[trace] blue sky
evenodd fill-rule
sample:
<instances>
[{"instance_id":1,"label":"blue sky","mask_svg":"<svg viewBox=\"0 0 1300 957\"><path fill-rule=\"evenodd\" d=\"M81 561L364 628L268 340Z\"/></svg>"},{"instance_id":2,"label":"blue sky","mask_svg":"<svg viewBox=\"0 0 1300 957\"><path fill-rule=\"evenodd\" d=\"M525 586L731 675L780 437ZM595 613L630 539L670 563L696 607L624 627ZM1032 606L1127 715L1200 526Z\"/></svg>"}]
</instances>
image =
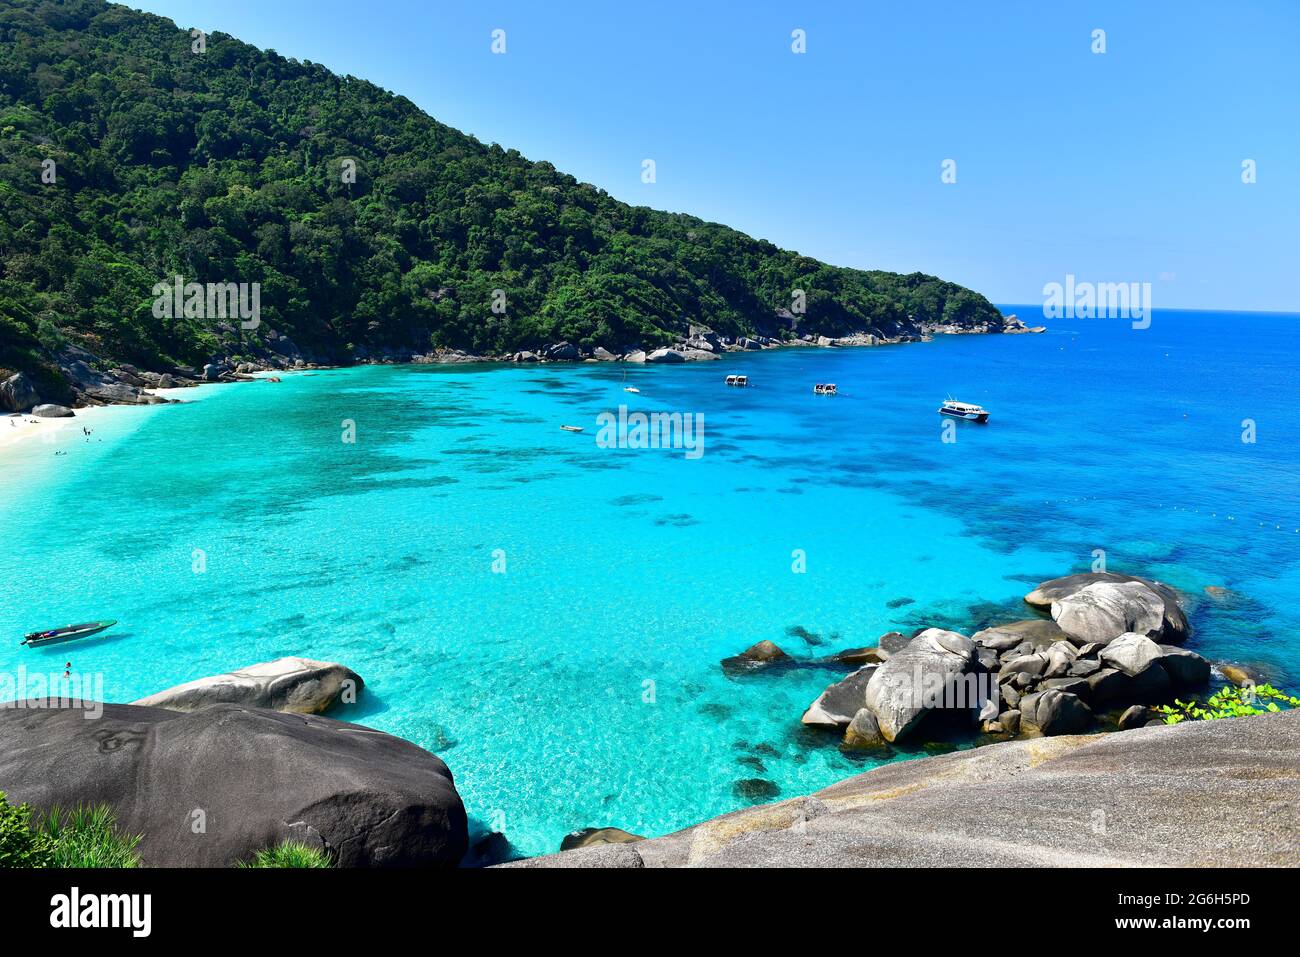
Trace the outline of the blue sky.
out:
<instances>
[{"instance_id":1,"label":"blue sky","mask_svg":"<svg viewBox=\"0 0 1300 957\"><path fill-rule=\"evenodd\" d=\"M145 0L143 9L367 79L406 96L444 123L554 165L629 202L698 215L840 265L932 273L977 289L998 303L1041 302L1043 284L1054 281L1152 282L1155 307L1300 311L1300 2L926 2L549 2L439 2L435 0ZM506 30L506 55L491 53L491 31ZM807 53L791 52L791 30L806 30ZM1242 161L1256 160L1257 183L1242 184ZM956 183L941 183L941 163L956 160ZM1106 30L1106 53L1092 53L1092 30ZM655 159L657 182L640 181L645 158Z\"/></svg>"}]
</instances>

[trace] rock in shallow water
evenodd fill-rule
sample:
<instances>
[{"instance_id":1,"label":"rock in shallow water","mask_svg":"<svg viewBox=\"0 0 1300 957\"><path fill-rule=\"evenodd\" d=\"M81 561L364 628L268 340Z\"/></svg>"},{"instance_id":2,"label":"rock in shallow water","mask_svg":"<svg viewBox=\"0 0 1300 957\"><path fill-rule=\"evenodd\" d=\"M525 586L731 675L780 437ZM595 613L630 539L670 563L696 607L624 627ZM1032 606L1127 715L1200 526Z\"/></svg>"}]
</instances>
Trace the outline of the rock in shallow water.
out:
<instances>
[{"instance_id":1,"label":"rock in shallow water","mask_svg":"<svg viewBox=\"0 0 1300 957\"><path fill-rule=\"evenodd\" d=\"M780 794L780 788L774 782L760 778L751 778L737 781L734 786L734 791L738 796L755 803L769 800L776 797Z\"/></svg>"},{"instance_id":2,"label":"rock in shallow water","mask_svg":"<svg viewBox=\"0 0 1300 957\"><path fill-rule=\"evenodd\" d=\"M770 640L763 640L751 646L740 654L723 660L721 664L725 672L732 674L743 673L776 663L792 661L791 657Z\"/></svg>"},{"instance_id":3,"label":"rock in shallow water","mask_svg":"<svg viewBox=\"0 0 1300 957\"><path fill-rule=\"evenodd\" d=\"M1262 679L1260 672L1251 666L1225 662L1221 662L1216 666L1226 679L1236 686L1241 687L1251 684L1261 683Z\"/></svg>"},{"instance_id":4,"label":"rock in shallow water","mask_svg":"<svg viewBox=\"0 0 1300 957\"><path fill-rule=\"evenodd\" d=\"M341 701L354 704L364 685L360 676L343 665L295 657L285 657L273 661L251 665L225 674L203 678L173 687L138 700L132 704L178 711L194 711L220 703L232 703L291 713L319 714Z\"/></svg>"},{"instance_id":5,"label":"rock in shallow water","mask_svg":"<svg viewBox=\"0 0 1300 957\"><path fill-rule=\"evenodd\" d=\"M911 731L931 709L941 703L943 692L962 676L978 666L975 643L958 633L930 627L923 631L877 668L867 685L865 706L877 716L883 737L891 743Z\"/></svg>"},{"instance_id":6,"label":"rock in shallow water","mask_svg":"<svg viewBox=\"0 0 1300 957\"><path fill-rule=\"evenodd\" d=\"M866 690L872 676L879 666L873 664L865 666L842 680L827 687L802 715L801 722L805 725L828 728L840 728L849 725L858 711L866 707Z\"/></svg>"},{"instance_id":7,"label":"rock in shallow water","mask_svg":"<svg viewBox=\"0 0 1300 957\"><path fill-rule=\"evenodd\" d=\"M1041 583L1023 598L1027 603L1041 609L1051 609L1057 603L1072 597L1084 589L1096 584L1107 584L1118 585L1136 583L1144 585L1159 598L1162 608L1162 624L1158 635L1152 635L1162 641L1180 644L1188 637L1190 630L1177 593L1167 585L1150 579L1110 572L1097 572L1071 575ZM1138 631L1136 627L1127 627L1115 632L1115 636L1124 631ZM1059 620L1056 612L1052 610L1053 618ZM1089 639L1080 639L1077 644Z\"/></svg>"},{"instance_id":8,"label":"rock in shallow water","mask_svg":"<svg viewBox=\"0 0 1300 957\"><path fill-rule=\"evenodd\" d=\"M561 842L561 851L585 847L615 844L626 844L644 840L645 838L615 827L605 827L601 828L584 828L566 835Z\"/></svg>"},{"instance_id":9,"label":"rock in shallow water","mask_svg":"<svg viewBox=\"0 0 1300 957\"><path fill-rule=\"evenodd\" d=\"M868 664L877 664L886 659L887 654L883 654L877 647L870 646L861 648L845 649L831 656L828 660L841 664L857 666Z\"/></svg>"},{"instance_id":10,"label":"rock in shallow water","mask_svg":"<svg viewBox=\"0 0 1300 957\"><path fill-rule=\"evenodd\" d=\"M1118 584L1100 583L1090 585L1052 604L1052 616L1060 628L1079 646L1091 642L1108 643L1123 634L1131 632L1146 636L1161 637L1163 630L1163 600L1153 591L1138 581Z\"/></svg>"},{"instance_id":11,"label":"rock in shallow water","mask_svg":"<svg viewBox=\"0 0 1300 957\"><path fill-rule=\"evenodd\" d=\"M325 718L223 704L192 713L107 703L99 720L88 720L82 707L0 709L0 778L10 799L43 809L101 802L113 807L120 831L144 836L138 848L146 867L226 867L288 839L326 849L340 866L456 866L467 849L466 813L444 762L408 741L367 728ZM194 811L201 811L205 830L195 834Z\"/></svg>"},{"instance_id":12,"label":"rock in shallow water","mask_svg":"<svg viewBox=\"0 0 1300 957\"><path fill-rule=\"evenodd\" d=\"M880 731L879 724L874 714L866 708L862 708L854 716L847 728L842 743L847 750L862 750L873 751L886 749L888 745Z\"/></svg>"}]
</instances>

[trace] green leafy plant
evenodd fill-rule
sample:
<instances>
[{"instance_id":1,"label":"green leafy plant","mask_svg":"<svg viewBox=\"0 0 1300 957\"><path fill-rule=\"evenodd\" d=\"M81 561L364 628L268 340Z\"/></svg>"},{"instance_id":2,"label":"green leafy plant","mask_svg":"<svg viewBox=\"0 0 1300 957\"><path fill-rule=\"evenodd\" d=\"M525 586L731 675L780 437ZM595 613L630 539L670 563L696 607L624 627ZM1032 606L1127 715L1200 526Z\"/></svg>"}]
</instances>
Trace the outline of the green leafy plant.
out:
<instances>
[{"instance_id":1,"label":"green leafy plant","mask_svg":"<svg viewBox=\"0 0 1300 957\"><path fill-rule=\"evenodd\" d=\"M121 835L116 832L114 814L108 806L98 805L64 811L54 808L35 823L35 830L52 841L54 847L53 860L48 866L64 868L136 868L141 864L136 850L142 837L138 835Z\"/></svg>"},{"instance_id":2,"label":"green leafy plant","mask_svg":"<svg viewBox=\"0 0 1300 957\"><path fill-rule=\"evenodd\" d=\"M26 804L13 806L0 791L0 868L137 868L140 862L135 850L141 840L140 836L123 836L116 833L114 813L106 806L79 807L69 811L53 809L43 816L35 816L32 808Z\"/></svg>"},{"instance_id":3,"label":"green leafy plant","mask_svg":"<svg viewBox=\"0 0 1300 957\"><path fill-rule=\"evenodd\" d=\"M278 845L258 851L251 861L238 863L237 867L248 869L271 868L297 868L304 869L329 868L333 866L328 854L323 850L295 841L285 841Z\"/></svg>"},{"instance_id":4,"label":"green leafy plant","mask_svg":"<svg viewBox=\"0 0 1300 957\"><path fill-rule=\"evenodd\" d=\"M39 868L52 866L55 852L54 842L48 836L33 829L31 825L32 809L26 804L14 806L8 802L4 792L0 790L0 868Z\"/></svg>"},{"instance_id":5,"label":"green leafy plant","mask_svg":"<svg viewBox=\"0 0 1300 957\"><path fill-rule=\"evenodd\" d=\"M1244 688L1226 686L1204 702L1175 700L1174 705L1159 705L1155 710L1164 715L1164 724L1172 725L1187 720L1213 720L1278 712L1287 708L1300 707L1300 697L1292 696L1268 684L1262 684Z\"/></svg>"}]
</instances>

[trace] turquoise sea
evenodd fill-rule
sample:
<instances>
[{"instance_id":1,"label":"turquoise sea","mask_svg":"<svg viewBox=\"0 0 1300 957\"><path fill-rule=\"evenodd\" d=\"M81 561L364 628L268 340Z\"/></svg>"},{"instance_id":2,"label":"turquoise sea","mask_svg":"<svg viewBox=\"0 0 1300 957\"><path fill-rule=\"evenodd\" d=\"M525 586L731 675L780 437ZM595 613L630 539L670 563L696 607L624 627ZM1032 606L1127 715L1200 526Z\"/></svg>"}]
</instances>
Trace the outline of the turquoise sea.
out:
<instances>
[{"instance_id":1,"label":"turquoise sea","mask_svg":"<svg viewBox=\"0 0 1300 957\"><path fill-rule=\"evenodd\" d=\"M185 405L116 409L99 417L90 441L71 427L51 445L27 440L0 456L1 668L103 674L105 698L122 702L204 675L289 654L347 663L368 682L361 704L337 715L409 738L444 757L478 829L500 828L520 854L552 852L570 829L607 825L658 835L755 801L809 792L871 765L798 724L803 708L844 670L812 666L732 680L718 662L765 637L805 660L872 642L884 631L938 623L964 631L1028 615L1019 598L1037 581L1089 567L1103 548L1109 568L1162 577L1192 596L1193 648L1212 658L1251 662L1292 690L1300 681L1300 444L1295 440L1300 316L1156 312L1149 330L1118 320L1056 321L1045 335L942 337L931 343L849 350L791 349L674 367L628 367L609 365L364 367L284 376L283 382L200 387ZM626 403L631 410L703 413L706 452L695 460L678 451L598 448L596 416ZM26 630L105 616L122 622L112 634L36 652L16 644ZM947 394L991 409L989 425L956 424L956 442L945 443L937 406ZM752 389L724 387L729 372L749 374ZM818 381L836 381L839 397L813 396ZM1225 601L1204 594L1210 584L1232 589ZM344 420L355 422L356 443L343 443ZM1255 422L1256 442L1242 442L1245 419ZM1036 308L1013 309L1033 325Z\"/></svg>"}]
</instances>

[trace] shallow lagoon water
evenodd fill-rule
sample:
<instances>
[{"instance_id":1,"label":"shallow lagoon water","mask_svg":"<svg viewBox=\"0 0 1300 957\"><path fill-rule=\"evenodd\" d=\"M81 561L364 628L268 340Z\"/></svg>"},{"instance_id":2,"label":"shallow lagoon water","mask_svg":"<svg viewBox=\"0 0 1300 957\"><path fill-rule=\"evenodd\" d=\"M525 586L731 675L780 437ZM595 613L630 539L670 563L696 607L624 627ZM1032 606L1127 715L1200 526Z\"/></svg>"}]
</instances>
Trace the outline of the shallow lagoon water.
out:
<instances>
[{"instance_id":1,"label":"shallow lagoon water","mask_svg":"<svg viewBox=\"0 0 1300 957\"><path fill-rule=\"evenodd\" d=\"M676 367L627 367L627 394L621 365L367 367L284 376L284 382L202 387L186 405L122 409L101 418L89 443L76 429L8 450L0 464L0 536L7 593L0 615L0 668L103 674L105 699L125 702L182 681L289 654L345 662L368 682L360 704L337 715L404 736L443 756L477 825L500 827L520 853L552 852L570 829L609 825L659 835L762 798L806 793L872 765L839 753L833 737L800 728L801 710L843 670L810 666L742 679L726 678L717 662L766 637L805 660L930 622L969 631L1027 614L1019 598L1039 579L1088 568L1102 548L1110 568L1160 576L1194 597L1192 648L1214 658L1253 662L1294 688L1300 629L1300 450L1291 430L1300 317L1158 313L1147 331L1116 320L1053 322L1044 336L945 337L928 344L849 350L786 350ZM631 410L704 413L706 453L598 448L596 416L626 403ZM115 616L122 625L104 637L36 652L15 644L31 628ZM955 423L957 442L945 443L936 407L947 393L993 410L989 426ZM1236 595L1223 603L1204 596L1205 585L1228 586ZM752 389L725 388L728 372L748 373ZM815 381L837 381L839 397L813 396ZM1258 441L1242 443L1243 419L1254 419ZM356 444L343 443L344 419L356 423Z\"/></svg>"}]
</instances>

